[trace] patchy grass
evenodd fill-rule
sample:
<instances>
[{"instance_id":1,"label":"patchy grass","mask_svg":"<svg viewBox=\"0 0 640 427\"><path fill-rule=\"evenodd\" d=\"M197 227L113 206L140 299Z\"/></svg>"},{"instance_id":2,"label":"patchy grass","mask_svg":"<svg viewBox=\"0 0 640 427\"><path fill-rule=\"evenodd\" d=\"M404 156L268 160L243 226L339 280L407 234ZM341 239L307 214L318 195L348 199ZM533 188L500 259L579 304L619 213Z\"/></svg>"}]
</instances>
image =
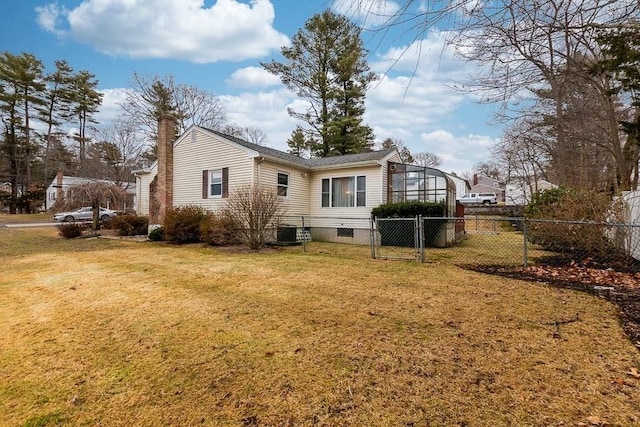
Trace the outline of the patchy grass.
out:
<instances>
[{"instance_id":1,"label":"patchy grass","mask_svg":"<svg viewBox=\"0 0 640 427\"><path fill-rule=\"evenodd\" d=\"M10 214L0 213L0 224L7 224L30 223L38 223L53 222L53 214L48 212L43 213L31 214L16 214L12 215Z\"/></svg>"},{"instance_id":2,"label":"patchy grass","mask_svg":"<svg viewBox=\"0 0 640 427\"><path fill-rule=\"evenodd\" d=\"M639 380L627 373L640 366L639 354L623 334L613 305L601 299L572 291L467 271L445 262L427 264L369 259L369 247L311 243L306 254L298 247L252 253L232 252L196 245L179 246L107 240L63 240L54 228L33 230L0 229L2 268L0 289L0 420L9 425L282 425L465 425L474 426L519 425L543 426L599 422L623 426L640 424Z\"/></svg>"}]
</instances>

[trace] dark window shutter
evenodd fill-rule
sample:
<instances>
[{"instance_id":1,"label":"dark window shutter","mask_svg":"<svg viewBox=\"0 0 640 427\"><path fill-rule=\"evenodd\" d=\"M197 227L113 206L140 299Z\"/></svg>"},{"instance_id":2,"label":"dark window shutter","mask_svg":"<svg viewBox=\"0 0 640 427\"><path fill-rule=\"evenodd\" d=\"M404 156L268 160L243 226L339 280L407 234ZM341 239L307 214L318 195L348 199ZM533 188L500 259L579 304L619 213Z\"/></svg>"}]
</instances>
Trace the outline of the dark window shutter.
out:
<instances>
[{"instance_id":1,"label":"dark window shutter","mask_svg":"<svg viewBox=\"0 0 640 427\"><path fill-rule=\"evenodd\" d=\"M207 199L209 194L209 190L208 186L209 186L208 180L209 176L209 171L207 170L203 170L202 179L202 197L203 199Z\"/></svg>"},{"instance_id":2,"label":"dark window shutter","mask_svg":"<svg viewBox=\"0 0 640 427\"><path fill-rule=\"evenodd\" d=\"M227 198L228 196L228 168L223 168L222 171L222 198Z\"/></svg>"}]
</instances>

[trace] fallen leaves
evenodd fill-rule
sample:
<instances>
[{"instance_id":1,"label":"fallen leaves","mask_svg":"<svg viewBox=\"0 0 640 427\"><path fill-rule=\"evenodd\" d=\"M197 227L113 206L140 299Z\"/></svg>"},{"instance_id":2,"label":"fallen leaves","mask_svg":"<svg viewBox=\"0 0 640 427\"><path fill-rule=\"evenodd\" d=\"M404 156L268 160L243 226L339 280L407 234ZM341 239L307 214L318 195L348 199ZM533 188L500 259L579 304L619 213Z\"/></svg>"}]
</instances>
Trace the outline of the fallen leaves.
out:
<instances>
[{"instance_id":1,"label":"fallen leaves","mask_svg":"<svg viewBox=\"0 0 640 427\"><path fill-rule=\"evenodd\" d=\"M522 271L535 277L556 279L595 285L621 287L640 290L640 273L632 273L620 272L610 269L603 269L584 267L576 264L565 266L530 266L522 268Z\"/></svg>"}]
</instances>

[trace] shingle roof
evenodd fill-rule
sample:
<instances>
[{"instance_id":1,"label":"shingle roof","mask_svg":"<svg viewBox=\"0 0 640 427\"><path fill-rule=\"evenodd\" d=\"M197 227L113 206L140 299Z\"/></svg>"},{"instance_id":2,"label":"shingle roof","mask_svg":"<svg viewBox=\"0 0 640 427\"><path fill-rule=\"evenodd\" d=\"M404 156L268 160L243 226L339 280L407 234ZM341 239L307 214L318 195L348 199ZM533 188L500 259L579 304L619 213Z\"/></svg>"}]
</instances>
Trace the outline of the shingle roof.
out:
<instances>
[{"instance_id":1,"label":"shingle roof","mask_svg":"<svg viewBox=\"0 0 640 427\"><path fill-rule=\"evenodd\" d=\"M383 159L395 150L394 148L383 150L366 152L355 154L334 156L330 157L305 159L276 149L255 144L233 136L228 135L218 131L207 129L210 132L244 147L255 151L261 154L305 167L309 168L327 166L346 164L359 162L379 160Z\"/></svg>"}]
</instances>

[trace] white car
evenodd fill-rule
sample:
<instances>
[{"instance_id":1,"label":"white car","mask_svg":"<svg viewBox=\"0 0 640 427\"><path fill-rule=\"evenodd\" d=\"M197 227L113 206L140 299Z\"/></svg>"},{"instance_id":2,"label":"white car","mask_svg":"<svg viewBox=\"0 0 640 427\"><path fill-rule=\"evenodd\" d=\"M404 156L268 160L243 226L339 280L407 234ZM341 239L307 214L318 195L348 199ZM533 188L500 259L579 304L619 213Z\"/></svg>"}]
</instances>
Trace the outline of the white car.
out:
<instances>
[{"instance_id":1,"label":"white car","mask_svg":"<svg viewBox=\"0 0 640 427\"><path fill-rule=\"evenodd\" d=\"M58 213L54 215L54 221L60 222L93 221L93 212L92 207L82 207L76 211L68 212L64 212ZM116 216L118 214L114 211L101 207L99 213L99 218L101 221L105 221Z\"/></svg>"},{"instance_id":2,"label":"white car","mask_svg":"<svg viewBox=\"0 0 640 427\"><path fill-rule=\"evenodd\" d=\"M467 193L462 196L458 201L460 203L466 205L490 205L497 204L497 193Z\"/></svg>"}]
</instances>

